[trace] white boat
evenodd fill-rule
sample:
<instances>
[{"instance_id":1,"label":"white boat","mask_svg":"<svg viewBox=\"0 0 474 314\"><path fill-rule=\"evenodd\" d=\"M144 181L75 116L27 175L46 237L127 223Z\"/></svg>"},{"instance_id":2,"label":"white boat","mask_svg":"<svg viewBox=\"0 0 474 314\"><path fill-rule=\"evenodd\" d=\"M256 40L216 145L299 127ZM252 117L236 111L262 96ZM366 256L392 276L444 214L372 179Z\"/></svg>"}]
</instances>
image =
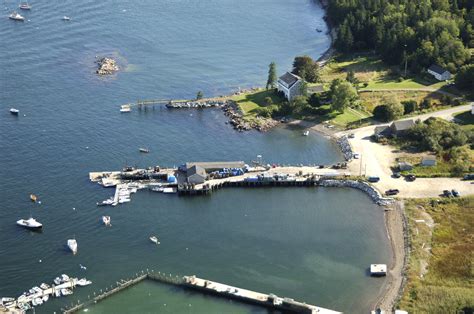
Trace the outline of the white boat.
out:
<instances>
[{"instance_id":1,"label":"white boat","mask_svg":"<svg viewBox=\"0 0 474 314\"><path fill-rule=\"evenodd\" d=\"M43 290L40 288L36 286L32 288L35 292L36 293L43 293Z\"/></svg>"},{"instance_id":2,"label":"white boat","mask_svg":"<svg viewBox=\"0 0 474 314\"><path fill-rule=\"evenodd\" d=\"M97 202L97 206L103 206L112 205L114 204L114 200L112 196L111 198L105 200L99 203L100 202Z\"/></svg>"},{"instance_id":3,"label":"white boat","mask_svg":"<svg viewBox=\"0 0 474 314\"><path fill-rule=\"evenodd\" d=\"M155 236L151 236L150 239L153 243L158 244L160 244L160 242L159 242L157 237Z\"/></svg>"},{"instance_id":4,"label":"white boat","mask_svg":"<svg viewBox=\"0 0 474 314\"><path fill-rule=\"evenodd\" d=\"M84 278L83 278L79 280L75 283L79 286L86 286L92 284L92 281L88 280Z\"/></svg>"},{"instance_id":5,"label":"white boat","mask_svg":"<svg viewBox=\"0 0 474 314\"><path fill-rule=\"evenodd\" d=\"M309 131L304 131L303 134L303 136L308 136L309 135Z\"/></svg>"},{"instance_id":6,"label":"white boat","mask_svg":"<svg viewBox=\"0 0 474 314\"><path fill-rule=\"evenodd\" d=\"M43 282L40 286L41 289L46 290L50 288L50 286L48 284L44 283Z\"/></svg>"},{"instance_id":7,"label":"white boat","mask_svg":"<svg viewBox=\"0 0 474 314\"><path fill-rule=\"evenodd\" d=\"M74 293L69 289L67 288L63 288L65 289L61 289L61 294L64 296L70 295Z\"/></svg>"},{"instance_id":8,"label":"white boat","mask_svg":"<svg viewBox=\"0 0 474 314\"><path fill-rule=\"evenodd\" d=\"M61 282L63 283L68 282L70 281L70 277L68 275L64 274L62 274L61 277Z\"/></svg>"},{"instance_id":9,"label":"white boat","mask_svg":"<svg viewBox=\"0 0 474 314\"><path fill-rule=\"evenodd\" d=\"M44 295L42 298L43 302L47 302L49 299L49 295Z\"/></svg>"},{"instance_id":10,"label":"white boat","mask_svg":"<svg viewBox=\"0 0 474 314\"><path fill-rule=\"evenodd\" d=\"M66 16L64 16L63 15L62 20L66 21L70 21L70 17Z\"/></svg>"},{"instance_id":11,"label":"white boat","mask_svg":"<svg viewBox=\"0 0 474 314\"><path fill-rule=\"evenodd\" d=\"M164 187L159 186L157 187L153 187L152 186L151 191L158 192L163 192L164 188Z\"/></svg>"},{"instance_id":12,"label":"white boat","mask_svg":"<svg viewBox=\"0 0 474 314\"><path fill-rule=\"evenodd\" d=\"M105 226L111 226L111 220L110 216L102 216L102 220Z\"/></svg>"},{"instance_id":13,"label":"white boat","mask_svg":"<svg viewBox=\"0 0 474 314\"><path fill-rule=\"evenodd\" d=\"M41 229L42 228L42 224L34 219L35 218L30 217L29 219L25 220L26 219L21 219L17 221L17 225L19 225L28 229L37 230Z\"/></svg>"},{"instance_id":14,"label":"white boat","mask_svg":"<svg viewBox=\"0 0 474 314\"><path fill-rule=\"evenodd\" d=\"M177 189L174 187L167 187L163 189L163 193L177 193Z\"/></svg>"},{"instance_id":15,"label":"white boat","mask_svg":"<svg viewBox=\"0 0 474 314\"><path fill-rule=\"evenodd\" d=\"M38 305L42 305L43 303L43 301L41 297L36 297L38 298L34 298L32 301L32 303L34 306Z\"/></svg>"},{"instance_id":16,"label":"white boat","mask_svg":"<svg viewBox=\"0 0 474 314\"><path fill-rule=\"evenodd\" d=\"M77 241L74 239L68 239L67 244L69 248L72 252L75 255L77 252Z\"/></svg>"},{"instance_id":17,"label":"white boat","mask_svg":"<svg viewBox=\"0 0 474 314\"><path fill-rule=\"evenodd\" d=\"M23 10L31 10L31 5L28 4L28 2L22 2L21 4L20 2L19 8Z\"/></svg>"},{"instance_id":18,"label":"white boat","mask_svg":"<svg viewBox=\"0 0 474 314\"><path fill-rule=\"evenodd\" d=\"M15 11L13 11L9 16L10 19L18 21L24 21L25 19L24 17Z\"/></svg>"},{"instance_id":19,"label":"white boat","mask_svg":"<svg viewBox=\"0 0 474 314\"><path fill-rule=\"evenodd\" d=\"M53 281L55 285L60 285L61 283L61 278L60 277L56 277Z\"/></svg>"},{"instance_id":20,"label":"white boat","mask_svg":"<svg viewBox=\"0 0 474 314\"><path fill-rule=\"evenodd\" d=\"M19 110L14 108L11 108L10 111L10 113L14 115L18 115L19 114Z\"/></svg>"},{"instance_id":21,"label":"white boat","mask_svg":"<svg viewBox=\"0 0 474 314\"><path fill-rule=\"evenodd\" d=\"M148 148L139 148L139 151L143 153L149 153L150 152Z\"/></svg>"},{"instance_id":22,"label":"white boat","mask_svg":"<svg viewBox=\"0 0 474 314\"><path fill-rule=\"evenodd\" d=\"M127 107L123 108L121 108L120 111L122 113L127 113L131 112L131 108Z\"/></svg>"},{"instance_id":23,"label":"white boat","mask_svg":"<svg viewBox=\"0 0 474 314\"><path fill-rule=\"evenodd\" d=\"M5 305L6 307L6 305L11 303L11 302L15 301L15 298L9 297L2 297L0 301L1 302L0 305Z\"/></svg>"},{"instance_id":24,"label":"white boat","mask_svg":"<svg viewBox=\"0 0 474 314\"><path fill-rule=\"evenodd\" d=\"M60 289L55 289L54 292L55 297L60 297L61 295Z\"/></svg>"}]
</instances>

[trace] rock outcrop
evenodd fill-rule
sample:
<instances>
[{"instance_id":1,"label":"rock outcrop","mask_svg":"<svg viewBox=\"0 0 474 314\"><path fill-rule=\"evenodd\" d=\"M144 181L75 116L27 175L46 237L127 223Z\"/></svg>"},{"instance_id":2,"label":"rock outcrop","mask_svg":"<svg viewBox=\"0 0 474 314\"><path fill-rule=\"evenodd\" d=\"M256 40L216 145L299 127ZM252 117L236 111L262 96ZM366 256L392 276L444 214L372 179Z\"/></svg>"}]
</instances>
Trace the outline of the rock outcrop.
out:
<instances>
[{"instance_id":1,"label":"rock outcrop","mask_svg":"<svg viewBox=\"0 0 474 314\"><path fill-rule=\"evenodd\" d=\"M101 58L100 58L95 62L98 64L98 68L96 72L97 74L102 75L109 75L114 73L119 70L119 68L115 60L111 58L105 57Z\"/></svg>"}]
</instances>

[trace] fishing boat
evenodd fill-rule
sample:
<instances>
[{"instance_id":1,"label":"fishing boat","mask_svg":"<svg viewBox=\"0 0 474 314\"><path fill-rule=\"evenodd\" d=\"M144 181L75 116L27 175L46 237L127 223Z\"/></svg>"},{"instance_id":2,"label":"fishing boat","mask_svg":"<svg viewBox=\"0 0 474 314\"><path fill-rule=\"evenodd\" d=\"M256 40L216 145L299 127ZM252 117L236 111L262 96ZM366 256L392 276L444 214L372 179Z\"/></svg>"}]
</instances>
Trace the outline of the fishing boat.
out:
<instances>
[{"instance_id":1,"label":"fishing boat","mask_svg":"<svg viewBox=\"0 0 474 314\"><path fill-rule=\"evenodd\" d=\"M68 275L64 274L62 274L61 277L61 281L62 283L69 282L71 279Z\"/></svg>"},{"instance_id":2,"label":"fishing boat","mask_svg":"<svg viewBox=\"0 0 474 314\"><path fill-rule=\"evenodd\" d=\"M143 153L149 153L150 152L149 149L145 148L139 148L139 151Z\"/></svg>"},{"instance_id":3,"label":"fishing boat","mask_svg":"<svg viewBox=\"0 0 474 314\"><path fill-rule=\"evenodd\" d=\"M31 201L36 202L37 200L37 196L33 194L30 194L30 197Z\"/></svg>"},{"instance_id":4,"label":"fishing boat","mask_svg":"<svg viewBox=\"0 0 474 314\"><path fill-rule=\"evenodd\" d=\"M110 198L105 200L101 202L97 202L97 206L105 206L110 205L114 206L114 201L113 197Z\"/></svg>"},{"instance_id":5,"label":"fishing boat","mask_svg":"<svg viewBox=\"0 0 474 314\"><path fill-rule=\"evenodd\" d=\"M153 243L158 244L160 244L160 242L159 242L157 237L156 236L152 236L149 238Z\"/></svg>"},{"instance_id":6,"label":"fishing boat","mask_svg":"<svg viewBox=\"0 0 474 314\"><path fill-rule=\"evenodd\" d=\"M43 282L40 286L41 289L46 290L50 288L50 286L48 284L44 283Z\"/></svg>"},{"instance_id":7,"label":"fishing boat","mask_svg":"<svg viewBox=\"0 0 474 314\"><path fill-rule=\"evenodd\" d=\"M126 108L121 108L120 111L122 113L127 113L131 112L131 108L129 107L124 107Z\"/></svg>"},{"instance_id":8,"label":"fishing boat","mask_svg":"<svg viewBox=\"0 0 474 314\"><path fill-rule=\"evenodd\" d=\"M166 187L165 189L164 187L162 192L167 194L176 193L177 193L177 188L173 187Z\"/></svg>"},{"instance_id":9,"label":"fishing boat","mask_svg":"<svg viewBox=\"0 0 474 314\"><path fill-rule=\"evenodd\" d=\"M31 10L31 5L28 4L28 2L22 2L21 4L20 2L19 8L23 10Z\"/></svg>"},{"instance_id":10,"label":"fishing boat","mask_svg":"<svg viewBox=\"0 0 474 314\"><path fill-rule=\"evenodd\" d=\"M14 115L19 115L19 110L14 108L11 108L10 111L11 114Z\"/></svg>"},{"instance_id":11,"label":"fishing boat","mask_svg":"<svg viewBox=\"0 0 474 314\"><path fill-rule=\"evenodd\" d=\"M15 20L18 21L24 21L25 19L24 17L15 11L14 11L9 15L9 19Z\"/></svg>"},{"instance_id":12,"label":"fishing boat","mask_svg":"<svg viewBox=\"0 0 474 314\"><path fill-rule=\"evenodd\" d=\"M62 20L66 21L70 21L70 17L66 16L64 16L63 15Z\"/></svg>"},{"instance_id":13,"label":"fishing boat","mask_svg":"<svg viewBox=\"0 0 474 314\"><path fill-rule=\"evenodd\" d=\"M61 293L64 297L65 296L73 294L72 290L71 290L67 288L63 288L62 290L61 288Z\"/></svg>"},{"instance_id":14,"label":"fishing boat","mask_svg":"<svg viewBox=\"0 0 474 314\"><path fill-rule=\"evenodd\" d=\"M83 278L79 280L75 283L79 286L86 286L92 284L92 281L88 280L84 278Z\"/></svg>"},{"instance_id":15,"label":"fishing boat","mask_svg":"<svg viewBox=\"0 0 474 314\"><path fill-rule=\"evenodd\" d=\"M9 297L2 297L0 300L0 305L4 305L5 306L10 303L15 301L15 298Z\"/></svg>"},{"instance_id":16,"label":"fishing boat","mask_svg":"<svg viewBox=\"0 0 474 314\"><path fill-rule=\"evenodd\" d=\"M303 136L308 136L309 135L309 131L308 130L303 132Z\"/></svg>"},{"instance_id":17,"label":"fishing boat","mask_svg":"<svg viewBox=\"0 0 474 314\"><path fill-rule=\"evenodd\" d=\"M33 218L31 217L28 219L21 219L16 222L17 224L18 225L27 228L27 229L38 230L42 228L42 224Z\"/></svg>"},{"instance_id":18,"label":"fishing boat","mask_svg":"<svg viewBox=\"0 0 474 314\"><path fill-rule=\"evenodd\" d=\"M68 239L67 244L67 245L74 255L77 253L77 241L74 239Z\"/></svg>"},{"instance_id":19,"label":"fishing boat","mask_svg":"<svg viewBox=\"0 0 474 314\"><path fill-rule=\"evenodd\" d=\"M111 217L109 216L102 216L102 220L105 226L111 226Z\"/></svg>"}]
</instances>

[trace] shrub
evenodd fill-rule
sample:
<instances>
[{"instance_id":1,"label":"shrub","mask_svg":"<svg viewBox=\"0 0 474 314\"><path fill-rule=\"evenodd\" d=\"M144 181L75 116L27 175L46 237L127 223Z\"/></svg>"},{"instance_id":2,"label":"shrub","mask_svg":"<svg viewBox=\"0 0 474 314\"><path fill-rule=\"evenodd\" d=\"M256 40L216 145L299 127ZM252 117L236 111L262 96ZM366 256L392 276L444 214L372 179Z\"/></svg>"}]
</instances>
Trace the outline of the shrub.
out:
<instances>
[{"instance_id":1,"label":"shrub","mask_svg":"<svg viewBox=\"0 0 474 314\"><path fill-rule=\"evenodd\" d=\"M418 105L416 101L414 100L409 100L407 101L402 101L401 104L403 105L404 109L404 113L405 115L413 112L417 110L418 109Z\"/></svg>"}]
</instances>

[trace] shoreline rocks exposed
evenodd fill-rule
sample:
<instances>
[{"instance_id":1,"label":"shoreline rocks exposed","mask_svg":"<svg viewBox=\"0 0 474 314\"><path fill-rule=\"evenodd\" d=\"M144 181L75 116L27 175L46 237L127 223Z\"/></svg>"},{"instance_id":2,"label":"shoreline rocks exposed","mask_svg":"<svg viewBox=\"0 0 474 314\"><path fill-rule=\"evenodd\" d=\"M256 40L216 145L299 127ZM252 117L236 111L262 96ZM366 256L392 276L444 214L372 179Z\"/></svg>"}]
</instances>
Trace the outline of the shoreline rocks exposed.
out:
<instances>
[{"instance_id":1,"label":"shoreline rocks exposed","mask_svg":"<svg viewBox=\"0 0 474 314\"><path fill-rule=\"evenodd\" d=\"M98 68L95 72L99 75L108 75L113 74L119 70L119 68L115 60L111 58L107 57L97 58L99 59L95 62L98 64Z\"/></svg>"},{"instance_id":2,"label":"shoreline rocks exposed","mask_svg":"<svg viewBox=\"0 0 474 314\"><path fill-rule=\"evenodd\" d=\"M383 196L372 186L368 183L363 181L349 180L326 179L322 179L319 183L320 186L327 187L348 187L355 188L361 190L367 194L368 194L371 199L377 204L381 206L387 206L392 204L396 201L392 198L388 198Z\"/></svg>"},{"instance_id":3,"label":"shoreline rocks exposed","mask_svg":"<svg viewBox=\"0 0 474 314\"><path fill-rule=\"evenodd\" d=\"M346 161L350 161L353 157L353 153L352 148L348 140L348 137L345 135L336 140L336 142L340 148Z\"/></svg>"},{"instance_id":4,"label":"shoreline rocks exposed","mask_svg":"<svg viewBox=\"0 0 474 314\"><path fill-rule=\"evenodd\" d=\"M257 117L258 121L248 121L243 118L243 115L238 105L232 100L228 100L222 108L225 116L229 117L229 122L236 130L241 131L248 131L254 129L263 132L267 131L279 124L280 122L272 119L258 118Z\"/></svg>"}]
</instances>

